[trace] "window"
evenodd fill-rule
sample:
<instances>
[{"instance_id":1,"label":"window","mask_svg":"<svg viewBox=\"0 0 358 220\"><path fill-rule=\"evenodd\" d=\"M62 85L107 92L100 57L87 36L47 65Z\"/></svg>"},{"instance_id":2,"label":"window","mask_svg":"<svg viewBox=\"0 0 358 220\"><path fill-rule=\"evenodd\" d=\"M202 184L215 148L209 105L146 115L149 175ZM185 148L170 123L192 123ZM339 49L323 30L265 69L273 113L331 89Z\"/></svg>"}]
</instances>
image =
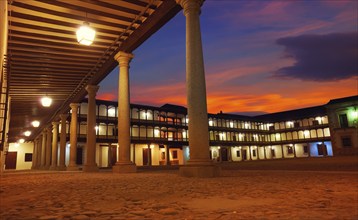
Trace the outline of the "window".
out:
<instances>
[{"instance_id":1,"label":"window","mask_svg":"<svg viewBox=\"0 0 358 220\"><path fill-rule=\"evenodd\" d=\"M317 120L313 120L312 122L314 126L315 126L319 125L319 121Z\"/></svg>"},{"instance_id":2,"label":"window","mask_svg":"<svg viewBox=\"0 0 358 220\"><path fill-rule=\"evenodd\" d=\"M351 138L349 137L342 137L341 139L342 143L342 147L347 148L348 148L352 147Z\"/></svg>"},{"instance_id":3,"label":"window","mask_svg":"<svg viewBox=\"0 0 358 220\"><path fill-rule=\"evenodd\" d=\"M165 160L165 152L161 152L161 160Z\"/></svg>"},{"instance_id":4,"label":"window","mask_svg":"<svg viewBox=\"0 0 358 220\"><path fill-rule=\"evenodd\" d=\"M326 145L322 143L323 144L317 144L318 155L322 155L323 156L327 155L327 150Z\"/></svg>"},{"instance_id":5,"label":"window","mask_svg":"<svg viewBox=\"0 0 358 220\"><path fill-rule=\"evenodd\" d=\"M240 150L237 150L236 152L236 156L238 157L242 157L240 155Z\"/></svg>"},{"instance_id":6,"label":"window","mask_svg":"<svg viewBox=\"0 0 358 220\"><path fill-rule=\"evenodd\" d=\"M172 155L173 159L177 159L178 157L177 150L173 150L175 151L172 151Z\"/></svg>"},{"instance_id":7,"label":"window","mask_svg":"<svg viewBox=\"0 0 358 220\"><path fill-rule=\"evenodd\" d=\"M271 131L275 130L275 127L273 126L269 126L269 130Z\"/></svg>"},{"instance_id":8,"label":"window","mask_svg":"<svg viewBox=\"0 0 358 220\"><path fill-rule=\"evenodd\" d=\"M308 146L306 145L304 145L303 148L304 153L307 154L308 152Z\"/></svg>"},{"instance_id":9,"label":"window","mask_svg":"<svg viewBox=\"0 0 358 220\"><path fill-rule=\"evenodd\" d=\"M291 146L287 146L287 153L289 154L293 154L293 147Z\"/></svg>"},{"instance_id":10,"label":"window","mask_svg":"<svg viewBox=\"0 0 358 220\"><path fill-rule=\"evenodd\" d=\"M300 123L298 122L294 122L294 128L299 128L300 127Z\"/></svg>"},{"instance_id":11,"label":"window","mask_svg":"<svg viewBox=\"0 0 358 220\"><path fill-rule=\"evenodd\" d=\"M32 153L25 153L25 162L31 162L32 160Z\"/></svg>"},{"instance_id":12,"label":"window","mask_svg":"<svg viewBox=\"0 0 358 220\"><path fill-rule=\"evenodd\" d=\"M339 115L339 119L341 127L342 128L348 128L348 119L346 114L341 114Z\"/></svg>"},{"instance_id":13,"label":"window","mask_svg":"<svg viewBox=\"0 0 358 220\"><path fill-rule=\"evenodd\" d=\"M256 157L256 150L254 150L252 151L253 157Z\"/></svg>"}]
</instances>

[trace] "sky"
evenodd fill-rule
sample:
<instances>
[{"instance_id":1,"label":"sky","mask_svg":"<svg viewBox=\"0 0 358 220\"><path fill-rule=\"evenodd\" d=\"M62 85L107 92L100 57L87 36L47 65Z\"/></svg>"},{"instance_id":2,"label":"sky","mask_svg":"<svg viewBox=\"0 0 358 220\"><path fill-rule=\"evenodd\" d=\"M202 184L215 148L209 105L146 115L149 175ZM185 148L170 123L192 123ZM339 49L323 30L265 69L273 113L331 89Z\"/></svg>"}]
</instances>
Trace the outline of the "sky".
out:
<instances>
[{"instance_id":1,"label":"sky","mask_svg":"<svg viewBox=\"0 0 358 220\"><path fill-rule=\"evenodd\" d=\"M326 104L330 99L358 95L358 1L334 0L219 0L206 0L203 4L200 17L206 80L208 113L220 112L253 115L277 112ZM134 57L130 64L130 95L131 103L159 106L167 103L186 106L185 63L185 17L181 11L170 21L133 52ZM107 100L117 101L118 87L118 66L101 82L97 98Z\"/></svg>"}]
</instances>

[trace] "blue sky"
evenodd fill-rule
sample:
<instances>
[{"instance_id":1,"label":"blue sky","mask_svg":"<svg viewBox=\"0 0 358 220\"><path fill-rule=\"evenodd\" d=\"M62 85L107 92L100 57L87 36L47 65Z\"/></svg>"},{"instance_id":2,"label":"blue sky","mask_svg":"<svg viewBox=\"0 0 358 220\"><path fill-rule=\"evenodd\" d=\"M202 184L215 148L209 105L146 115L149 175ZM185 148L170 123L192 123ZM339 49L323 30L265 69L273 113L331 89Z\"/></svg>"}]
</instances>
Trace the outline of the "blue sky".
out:
<instances>
[{"instance_id":1,"label":"blue sky","mask_svg":"<svg viewBox=\"0 0 358 220\"><path fill-rule=\"evenodd\" d=\"M357 35L358 1L331 0L319 1L278 0L274 1L207 0L202 7L201 20L202 36L207 88L208 112L215 113L219 111L240 113L255 112L274 112L324 104L331 99L347 96L357 95L358 51ZM185 17L181 11L176 16L133 52L135 56L130 65L131 102L159 106L168 103L186 106L185 75ZM98 99L117 100L118 67L100 83Z\"/></svg>"}]
</instances>

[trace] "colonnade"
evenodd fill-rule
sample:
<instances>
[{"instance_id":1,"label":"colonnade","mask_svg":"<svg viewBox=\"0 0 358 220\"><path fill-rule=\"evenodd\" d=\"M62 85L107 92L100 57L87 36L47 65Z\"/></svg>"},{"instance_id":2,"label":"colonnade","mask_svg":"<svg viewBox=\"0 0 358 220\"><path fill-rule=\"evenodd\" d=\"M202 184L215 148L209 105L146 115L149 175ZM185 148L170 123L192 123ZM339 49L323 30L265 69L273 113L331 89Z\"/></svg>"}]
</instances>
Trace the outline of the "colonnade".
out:
<instances>
[{"instance_id":1,"label":"colonnade","mask_svg":"<svg viewBox=\"0 0 358 220\"><path fill-rule=\"evenodd\" d=\"M186 82L189 124L188 122L189 132L190 158L187 164L180 168L180 175L187 176L208 177L212 177L220 175L220 168L214 165L210 159L208 154L209 146L208 121L207 112L206 89L204 65L199 15L203 0L176 0L177 3L182 6L184 14L186 18ZM114 57L119 64L118 101L118 136L119 154L117 162L113 168L113 172L136 172L136 165L131 161L130 154L130 113L129 64L134 55L124 51L120 51ZM58 123L54 121L52 131L48 128L35 142L34 156L37 165L33 167L39 167L47 169L51 166L51 169L64 169L65 141L64 127L63 125L64 117L61 117L60 158L58 164L57 157L57 132ZM85 163L82 170L89 172L98 171L98 168L95 162L95 146L96 142L95 127L95 96L99 86L88 85L86 88L88 96L87 135ZM72 103L70 106L72 111L70 131L70 161L67 170L79 170L76 164L77 128L77 118L78 104ZM53 141L51 147L51 137Z\"/></svg>"},{"instance_id":2,"label":"colonnade","mask_svg":"<svg viewBox=\"0 0 358 220\"><path fill-rule=\"evenodd\" d=\"M67 114L59 114L60 122L56 121L52 122L52 127L46 127L34 141L33 160L32 169L53 170L57 170L78 171L80 167L76 164L77 142L77 125L78 111L79 103L71 103L69 106L71 110L70 139L69 163L67 168L65 164L66 156L66 126ZM85 88L88 92L89 104L87 122L87 141L86 145L87 149L85 164L83 167L83 171L88 172L94 172L99 170L95 161L95 148L96 144L95 125L96 113L95 109L96 105L95 100L96 93L99 87L97 86L89 85ZM61 126L60 135L60 141L58 144L59 125Z\"/></svg>"}]
</instances>

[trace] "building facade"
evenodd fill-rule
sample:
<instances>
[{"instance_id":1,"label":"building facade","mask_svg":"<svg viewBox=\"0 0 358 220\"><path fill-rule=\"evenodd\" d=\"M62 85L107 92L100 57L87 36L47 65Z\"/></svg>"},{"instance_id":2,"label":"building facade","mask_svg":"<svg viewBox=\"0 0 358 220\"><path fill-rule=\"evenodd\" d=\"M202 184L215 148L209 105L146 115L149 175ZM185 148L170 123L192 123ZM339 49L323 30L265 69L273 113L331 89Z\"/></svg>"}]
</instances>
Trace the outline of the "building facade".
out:
<instances>
[{"instance_id":1,"label":"building facade","mask_svg":"<svg viewBox=\"0 0 358 220\"><path fill-rule=\"evenodd\" d=\"M332 100L325 105L256 116L246 116L222 113L214 114L208 114L210 148L208 152L210 159L216 163L240 162L252 160L263 160L310 157L321 157L337 155L347 155L358 154L358 108L358 96ZM188 140L188 122L187 109L181 106L166 104L160 107L130 104L130 116L131 120L130 133L131 138L130 155L131 161L140 166L182 165L186 163L190 157L190 148ZM96 165L101 168L111 167L117 162L118 154L117 102L96 100L96 124L95 128L96 140ZM86 163L87 114L88 110L88 103L85 99L79 106L76 121L77 131L76 164L80 167ZM33 168L42 168L41 163L47 164L48 167L52 162L44 161L47 155L55 155L57 165L60 157L59 142L55 148L58 152L56 154L50 153L52 147L41 148L41 146L52 141L39 140L43 137L58 140L55 134L50 135L44 134L32 143L34 149ZM70 153L70 128L72 112L68 112L66 119L66 142L65 159L66 167L69 163ZM12 142L9 149L10 153L22 148L22 144L18 145ZM25 158L20 152L26 152L18 150L17 160ZM26 149L27 164L30 156ZM55 131L61 134L61 126ZM53 160L53 157L48 156L46 160ZM17 169L28 166L18 165Z\"/></svg>"}]
</instances>

